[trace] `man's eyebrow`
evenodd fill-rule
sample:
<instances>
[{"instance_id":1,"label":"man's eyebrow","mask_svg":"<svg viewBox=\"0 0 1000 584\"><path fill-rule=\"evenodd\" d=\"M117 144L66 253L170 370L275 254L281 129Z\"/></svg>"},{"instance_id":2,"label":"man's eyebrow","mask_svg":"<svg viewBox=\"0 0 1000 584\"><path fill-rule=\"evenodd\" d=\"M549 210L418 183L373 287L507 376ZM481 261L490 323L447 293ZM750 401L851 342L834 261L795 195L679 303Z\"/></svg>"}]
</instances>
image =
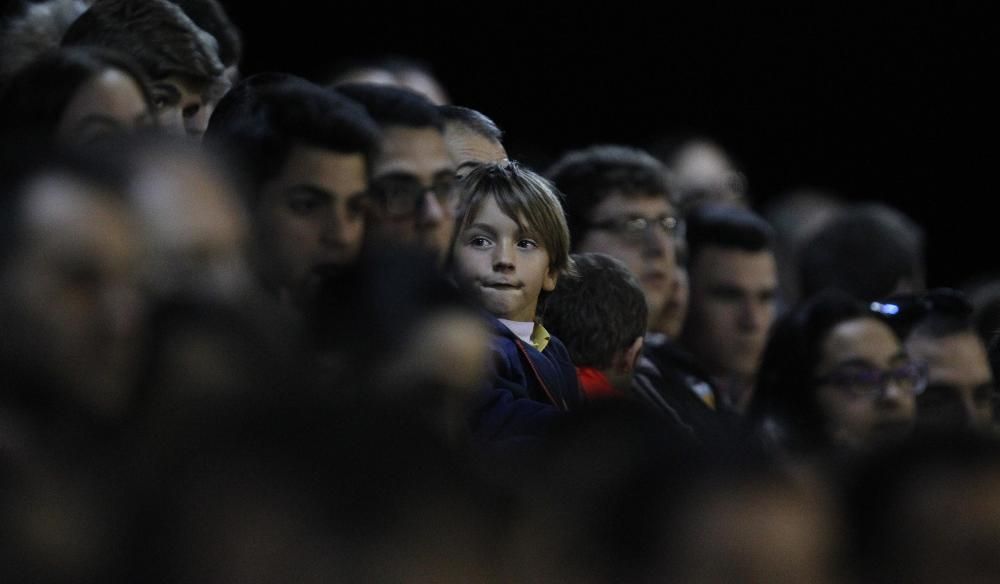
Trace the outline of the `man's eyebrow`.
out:
<instances>
[{"instance_id":1,"label":"man's eyebrow","mask_svg":"<svg viewBox=\"0 0 1000 584\"><path fill-rule=\"evenodd\" d=\"M726 282L717 283L709 287L707 291L712 294L717 294L738 295L743 296L746 292L743 287L737 284Z\"/></svg>"},{"instance_id":2,"label":"man's eyebrow","mask_svg":"<svg viewBox=\"0 0 1000 584\"><path fill-rule=\"evenodd\" d=\"M295 183L283 189L287 193L302 192L324 197L335 198L339 196L338 193L331 191L309 183Z\"/></svg>"},{"instance_id":3,"label":"man's eyebrow","mask_svg":"<svg viewBox=\"0 0 1000 584\"><path fill-rule=\"evenodd\" d=\"M871 361L865 358L859 357L853 357L834 363L834 369L845 367L870 368L877 368L877 366Z\"/></svg>"},{"instance_id":4,"label":"man's eyebrow","mask_svg":"<svg viewBox=\"0 0 1000 584\"><path fill-rule=\"evenodd\" d=\"M366 195L367 191L363 189L355 192L344 194L309 183L295 183L284 189L285 193L303 192L318 196L334 199L342 198L351 199L361 197Z\"/></svg>"},{"instance_id":5,"label":"man's eyebrow","mask_svg":"<svg viewBox=\"0 0 1000 584\"><path fill-rule=\"evenodd\" d=\"M121 121L113 117L100 113L94 113L84 116L78 123L76 128L82 128L90 126L103 126L117 129L122 127L123 125ZM147 114L143 113L137 118L140 119Z\"/></svg>"},{"instance_id":6,"label":"man's eyebrow","mask_svg":"<svg viewBox=\"0 0 1000 584\"><path fill-rule=\"evenodd\" d=\"M418 177L414 174L410 172L400 170L396 170L377 176L373 180L377 181L385 179L400 180L410 180L415 182L419 181Z\"/></svg>"}]
</instances>

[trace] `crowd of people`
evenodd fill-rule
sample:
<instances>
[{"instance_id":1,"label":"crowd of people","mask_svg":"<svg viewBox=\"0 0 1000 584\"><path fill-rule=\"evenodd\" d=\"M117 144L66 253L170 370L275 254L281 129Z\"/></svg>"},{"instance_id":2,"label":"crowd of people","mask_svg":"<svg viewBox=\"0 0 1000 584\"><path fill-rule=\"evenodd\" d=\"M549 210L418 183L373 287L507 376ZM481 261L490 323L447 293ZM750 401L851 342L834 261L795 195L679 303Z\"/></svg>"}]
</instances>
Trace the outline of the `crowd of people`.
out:
<instances>
[{"instance_id":1,"label":"crowd of people","mask_svg":"<svg viewBox=\"0 0 1000 584\"><path fill-rule=\"evenodd\" d=\"M701 136L642 145L600 143L566 152L546 168L535 168L504 147L504 134L488 113L455 103L426 63L401 57L345 62L325 79L242 69L243 37L218 0L50 0L24 3L0 23L0 580L13 582L855 582L994 582L1000 578L1000 398L993 381L1000 368L1000 287L992 280L927 289L924 231L900 208L813 190L755 201L744 169L711 137Z\"/></svg>"}]
</instances>

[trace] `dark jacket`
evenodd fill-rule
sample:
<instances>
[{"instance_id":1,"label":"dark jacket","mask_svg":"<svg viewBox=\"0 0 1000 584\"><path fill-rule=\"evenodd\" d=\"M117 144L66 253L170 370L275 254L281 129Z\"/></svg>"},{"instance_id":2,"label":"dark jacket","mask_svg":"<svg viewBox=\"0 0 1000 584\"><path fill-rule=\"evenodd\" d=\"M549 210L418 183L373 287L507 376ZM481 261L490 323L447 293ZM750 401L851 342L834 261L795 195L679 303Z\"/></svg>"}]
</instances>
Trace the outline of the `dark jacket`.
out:
<instances>
[{"instance_id":1,"label":"dark jacket","mask_svg":"<svg viewBox=\"0 0 1000 584\"><path fill-rule=\"evenodd\" d=\"M510 391L515 397L531 399L552 405L565 412L579 406L583 399L576 375L576 369L565 346L556 337L551 336L543 351L538 351L533 345L524 342L498 320L494 318L492 322L494 337L492 347L494 371L496 386Z\"/></svg>"},{"instance_id":2,"label":"dark jacket","mask_svg":"<svg viewBox=\"0 0 1000 584\"><path fill-rule=\"evenodd\" d=\"M479 440L489 441L522 437L531 438L540 437L565 412L578 407L583 399L577 380L575 368L564 345L556 337L551 337L543 352L522 341L497 319L491 317L490 321L494 334L492 342L492 370L488 388L481 391L475 400L471 417L473 435Z\"/></svg>"},{"instance_id":3,"label":"dark jacket","mask_svg":"<svg viewBox=\"0 0 1000 584\"><path fill-rule=\"evenodd\" d=\"M665 337L648 339L644 346L643 355L638 364L633 378L632 389L637 399L665 415L669 423L690 434L700 443L709 448L728 448L732 446L740 425L738 415L721 408L712 409L699 395L696 390L716 392L709 377L687 352Z\"/></svg>"}]
</instances>

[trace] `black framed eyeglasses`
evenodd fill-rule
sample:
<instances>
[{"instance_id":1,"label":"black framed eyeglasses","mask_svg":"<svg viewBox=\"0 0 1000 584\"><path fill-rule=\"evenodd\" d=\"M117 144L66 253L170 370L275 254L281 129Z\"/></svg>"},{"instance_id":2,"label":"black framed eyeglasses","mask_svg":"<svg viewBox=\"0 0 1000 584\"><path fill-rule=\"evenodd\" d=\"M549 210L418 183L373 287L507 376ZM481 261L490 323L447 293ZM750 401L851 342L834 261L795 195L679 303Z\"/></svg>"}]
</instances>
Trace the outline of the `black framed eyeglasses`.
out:
<instances>
[{"instance_id":1,"label":"black framed eyeglasses","mask_svg":"<svg viewBox=\"0 0 1000 584\"><path fill-rule=\"evenodd\" d=\"M457 206L459 194L455 177L449 173L436 176L430 186L423 185L415 177L391 175L375 179L370 183L369 194L381 210L388 216L392 218L404 218L416 215L423 209L425 193L431 192L442 207L452 210Z\"/></svg>"},{"instance_id":2,"label":"black framed eyeglasses","mask_svg":"<svg viewBox=\"0 0 1000 584\"><path fill-rule=\"evenodd\" d=\"M677 236L683 231L683 221L675 216L666 215L653 219L642 217L628 217L609 219L604 221L594 222L589 225L589 229L605 230L634 243L642 242L652 228L660 229L665 234L672 236Z\"/></svg>"},{"instance_id":3,"label":"black framed eyeglasses","mask_svg":"<svg viewBox=\"0 0 1000 584\"><path fill-rule=\"evenodd\" d=\"M909 395L915 396L920 394L926 389L928 381L927 369L923 364L911 361L886 370L863 366L852 366L839 369L815 379L816 385L830 385L859 398L873 399L883 397L890 383L894 385L897 389Z\"/></svg>"}]
</instances>

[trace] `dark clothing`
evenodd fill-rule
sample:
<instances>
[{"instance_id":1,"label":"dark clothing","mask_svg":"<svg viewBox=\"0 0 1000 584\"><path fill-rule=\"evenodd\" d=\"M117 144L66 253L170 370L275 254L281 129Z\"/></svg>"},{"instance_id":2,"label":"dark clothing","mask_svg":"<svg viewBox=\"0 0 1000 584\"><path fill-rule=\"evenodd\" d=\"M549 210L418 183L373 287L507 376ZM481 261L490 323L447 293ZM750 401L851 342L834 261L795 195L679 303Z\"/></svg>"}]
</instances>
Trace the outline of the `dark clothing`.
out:
<instances>
[{"instance_id":1,"label":"dark clothing","mask_svg":"<svg viewBox=\"0 0 1000 584\"><path fill-rule=\"evenodd\" d=\"M582 398L577 379L575 367L565 346L556 337L551 336L543 351L539 351L529 343L524 342L498 320L492 319L494 338L492 346L494 371L497 387L508 389L516 398L527 398L553 405L563 411L571 410L580 405Z\"/></svg>"},{"instance_id":2,"label":"dark clothing","mask_svg":"<svg viewBox=\"0 0 1000 584\"><path fill-rule=\"evenodd\" d=\"M545 436L550 428L566 414L551 405L528 399L516 398L509 390L495 387L488 387L479 391L473 400L471 408L470 423L473 440L479 443L490 443L497 447L500 443L507 445L529 444Z\"/></svg>"},{"instance_id":3,"label":"dark clothing","mask_svg":"<svg viewBox=\"0 0 1000 584\"><path fill-rule=\"evenodd\" d=\"M554 337L550 337L547 345L542 352L520 339L497 319L491 318L494 335L492 345L492 372L489 388L481 392L475 401L471 418L471 424L474 437L482 441L540 438L551 424L562 417L561 413L578 407L583 400L577 381L575 368L564 345Z\"/></svg>"},{"instance_id":4,"label":"dark clothing","mask_svg":"<svg viewBox=\"0 0 1000 584\"><path fill-rule=\"evenodd\" d=\"M715 390L708 376L690 355L669 339L661 336L647 339L633 378L632 389L637 399L666 416L671 424L675 425L690 433L697 441L710 448L728 448L735 439L739 426L738 415L723 409L713 409L698 394L710 391L714 396Z\"/></svg>"}]
</instances>

